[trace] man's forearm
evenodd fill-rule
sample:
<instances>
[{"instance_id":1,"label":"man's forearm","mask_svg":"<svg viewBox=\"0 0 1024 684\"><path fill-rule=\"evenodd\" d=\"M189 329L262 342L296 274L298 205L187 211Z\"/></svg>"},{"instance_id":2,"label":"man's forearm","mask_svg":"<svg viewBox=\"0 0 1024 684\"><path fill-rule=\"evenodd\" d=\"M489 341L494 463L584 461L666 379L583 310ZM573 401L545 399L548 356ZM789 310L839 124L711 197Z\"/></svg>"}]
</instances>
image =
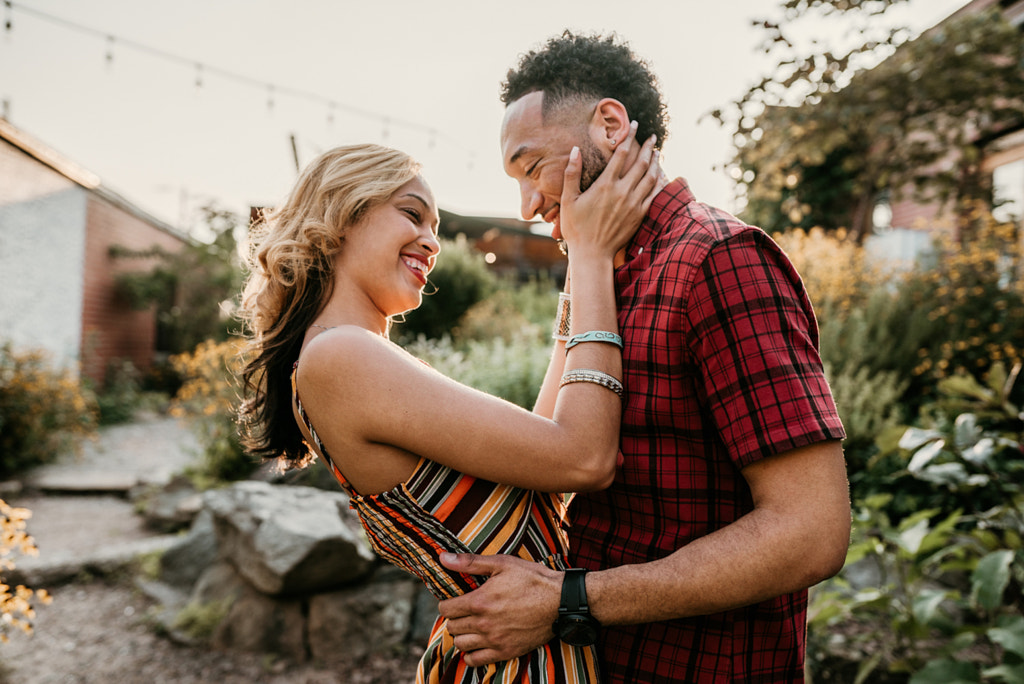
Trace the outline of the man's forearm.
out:
<instances>
[{"instance_id":1,"label":"man's forearm","mask_svg":"<svg viewBox=\"0 0 1024 684\"><path fill-rule=\"evenodd\" d=\"M627 565L587 574L587 590L593 614L603 624L633 624L721 612L809 587L835 574L843 565L849 540L850 512L845 468L839 443L823 443L760 463L745 470L755 498L755 510L715 532L690 543L665 558L641 564ZM791 479L792 471L803 469L801 478Z\"/></svg>"}]
</instances>

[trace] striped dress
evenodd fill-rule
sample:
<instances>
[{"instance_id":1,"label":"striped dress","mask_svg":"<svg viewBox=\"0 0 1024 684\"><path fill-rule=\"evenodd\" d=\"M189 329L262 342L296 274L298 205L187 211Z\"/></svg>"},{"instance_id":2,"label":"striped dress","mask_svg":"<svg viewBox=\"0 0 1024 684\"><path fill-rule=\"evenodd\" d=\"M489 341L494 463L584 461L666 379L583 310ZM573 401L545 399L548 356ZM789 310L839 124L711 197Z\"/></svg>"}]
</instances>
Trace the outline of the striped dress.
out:
<instances>
[{"instance_id":1,"label":"striped dress","mask_svg":"<svg viewBox=\"0 0 1024 684\"><path fill-rule=\"evenodd\" d=\"M439 563L440 552L514 555L527 560L542 562L554 569L564 569L568 542L562 526L566 511L562 495L541 493L477 479L430 460L421 458L409 480L381 494L362 496L355 491L328 455L300 403L292 374L293 404L313 442L312 449L331 470L338 482L350 495L350 507L357 512L373 549L381 557L421 579L437 599L448 599L479 587L487 578L452 572ZM446 627L447 619L438 616L417 673L416 684L482 684L492 682L599 683L597 657L593 647L571 647L556 638L539 648L516 659L481 667L466 666Z\"/></svg>"}]
</instances>

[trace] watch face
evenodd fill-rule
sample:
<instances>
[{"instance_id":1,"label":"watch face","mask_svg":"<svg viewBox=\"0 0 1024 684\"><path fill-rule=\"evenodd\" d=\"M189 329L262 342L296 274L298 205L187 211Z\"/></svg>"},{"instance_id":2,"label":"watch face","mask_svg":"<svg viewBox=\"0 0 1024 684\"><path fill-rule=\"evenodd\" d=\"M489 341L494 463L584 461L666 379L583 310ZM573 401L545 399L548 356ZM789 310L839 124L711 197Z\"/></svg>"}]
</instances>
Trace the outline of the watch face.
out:
<instances>
[{"instance_id":1,"label":"watch face","mask_svg":"<svg viewBox=\"0 0 1024 684\"><path fill-rule=\"evenodd\" d=\"M598 631L596 621L589 616L581 615L566 615L559 618L556 624L558 637L567 644L578 646L587 646L596 643Z\"/></svg>"}]
</instances>

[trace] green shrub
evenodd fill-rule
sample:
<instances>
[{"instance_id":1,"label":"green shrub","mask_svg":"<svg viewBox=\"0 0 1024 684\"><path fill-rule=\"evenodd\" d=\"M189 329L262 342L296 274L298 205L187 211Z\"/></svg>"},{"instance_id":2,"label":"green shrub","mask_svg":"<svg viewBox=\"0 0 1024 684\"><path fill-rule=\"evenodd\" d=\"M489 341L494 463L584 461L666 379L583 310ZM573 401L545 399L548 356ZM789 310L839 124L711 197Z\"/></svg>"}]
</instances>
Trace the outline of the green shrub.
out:
<instances>
[{"instance_id":1,"label":"green shrub","mask_svg":"<svg viewBox=\"0 0 1024 684\"><path fill-rule=\"evenodd\" d=\"M110 362L107 369L103 392L97 394L97 400L99 411L99 421L101 425L107 425L128 422L133 418L140 403L140 386L139 373L132 363L126 359L115 359Z\"/></svg>"},{"instance_id":2,"label":"green shrub","mask_svg":"<svg viewBox=\"0 0 1024 684\"><path fill-rule=\"evenodd\" d=\"M549 281L533 280L523 285L505 281L491 296L468 309L451 333L457 344L473 340L487 340L499 337L507 341L536 335L541 338L548 339L557 306L558 292Z\"/></svg>"},{"instance_id":3,"label":"green shrub","mask_svg":"<svg viewBox=\"0 0 1024 684\"><path fill-rule=\"evenodd\" d=\"M74 446L77 438L92 433L96 426L97 410L94 397L84 389L71 371L54 369L48 363L46 354L36 351L22 353L14 351L8 342L0 345L0 478L30 467L51 461Z\"/></svg>"},{"instance_id":4,"label":"green shrub","mask_svg":"<svg viewBox=\"0 0 1024 684\"><path fill-rule=\"evenodd\" d=\"M824 680L846 665L855 681L908 681L912 684L948 682L1024 682L1024 436L1024 415L1009 399L1019 365L1009 374L998 363L993 365L985 385L964 374L942 380L937 387L940 398L921 413L932 421L923 428L905 429L895 443L879 452L891 461L876 461L874 466L890 473L890 491L860 499L855 506L853 537L844 571L815 590L809 620L810 662Z\"/></svg>"},{"instance_id":5,"label":"green shrub","mask_svg":"<svg viewBox=\"0 0 1024 684\"><path fill-rule=\"evenodd\" d=\"M1023 263L1021 245L1013 226L996 224L986 212L980 212L969 235L957 243L946 239L937 243L937 256L933 263L924 265L912 272L899 288L901 316L892 320L898 334L905 330L919 343L913 365L908 369L910 382L906 396L919 405L938 396L936 385L942 379L958 374L982 375L1000 361L1010 367L1024 358L1024 280L1017 276ZM1014 389L1016 401L1024 400L1024 386Z\"/></svg>"},{"instance_id":6,"label":"green shrub","mask_svg":"<svg viewBox=\"0 0 1024 684\"><path fill-rule=\"evenodd\" d=\"M508 342L500 337L484 340L470 340L463 346L456 346L448 336L435 340L422 337L406 345L407 350L445 375L472 387L507 400L525 408L532 408L550 358L550 343L543 340L533 328Z\"/></svg>"},{"instance_id":7,"label":"green shrub","mask_svg":"<svg viewBox=\"0 0 1024 684\"><path fill-rule=\"evenodd\" d=\"M245 479L256 469L258 463L246 453L239 440L236 419L237 402L240 395L240 381L238 376L241 366L241 355L244 344L239 338L222 342L209 340L198 345L193 352L174 356L171 360L177 372L185 382L172 402L171 415L189 416L203 449L202 466L192 474L201 488L218 482Z\"/></svg>"},{"instance_id":8,"label":"green shrub","mask_svg":"<svg viewBox=\"0 0 1024 684\"><path fill-rule=\"evenodd\" d=\"M825 369L839 413L847 434L844 447L850 469L854 471L864 468L868 460L876 451L875 443L877 436L893 428L904 424L903 408L899 403L907 383L895 372L873 372L867 367L853 367L848 364L841 372L835 374L826 362Z\"/></svg>"}]
</instances>

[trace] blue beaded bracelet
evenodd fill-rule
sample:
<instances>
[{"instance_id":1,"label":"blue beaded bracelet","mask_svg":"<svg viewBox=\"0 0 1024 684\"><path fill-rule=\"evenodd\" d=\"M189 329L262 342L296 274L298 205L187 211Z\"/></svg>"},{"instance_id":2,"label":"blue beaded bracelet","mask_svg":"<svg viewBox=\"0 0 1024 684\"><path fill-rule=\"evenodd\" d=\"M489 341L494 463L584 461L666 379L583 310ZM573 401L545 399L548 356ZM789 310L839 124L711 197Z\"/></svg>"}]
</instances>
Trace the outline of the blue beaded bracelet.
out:
<instances>
[{"instance_id":1,"label":"blue beaded bracelet","mask_svg":"<svg viewBox=\"0 0 1024 684\"><path fill-rule=\"evenodd\" d=\"M568 340L566 347L566 351L580 343L587 342L603 342L613 344L622 349L623 347L622 337L615 333L604 331L589 331L587 332L574 335Z\"/></svg>"}]
</instances>

